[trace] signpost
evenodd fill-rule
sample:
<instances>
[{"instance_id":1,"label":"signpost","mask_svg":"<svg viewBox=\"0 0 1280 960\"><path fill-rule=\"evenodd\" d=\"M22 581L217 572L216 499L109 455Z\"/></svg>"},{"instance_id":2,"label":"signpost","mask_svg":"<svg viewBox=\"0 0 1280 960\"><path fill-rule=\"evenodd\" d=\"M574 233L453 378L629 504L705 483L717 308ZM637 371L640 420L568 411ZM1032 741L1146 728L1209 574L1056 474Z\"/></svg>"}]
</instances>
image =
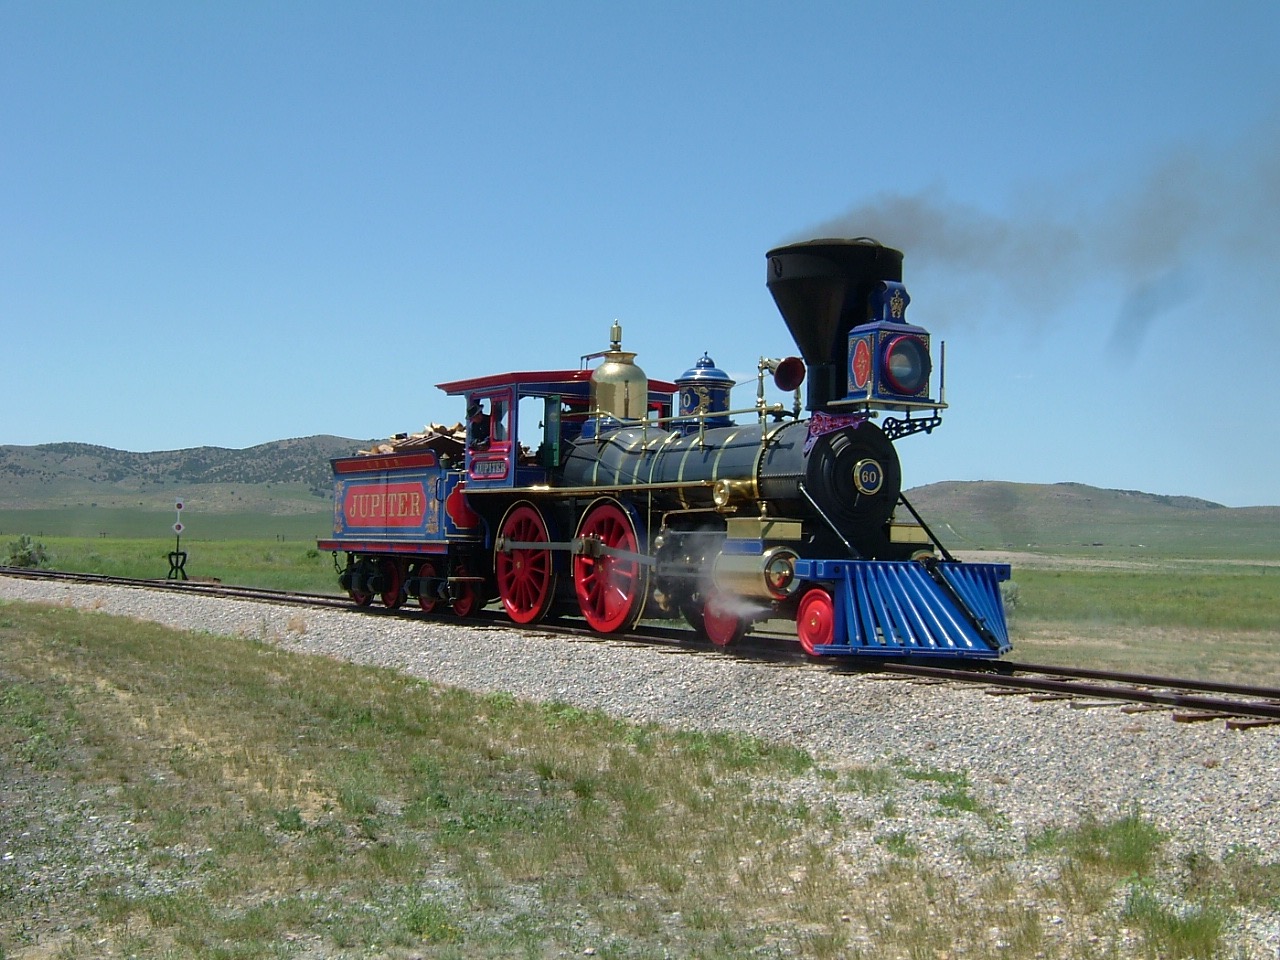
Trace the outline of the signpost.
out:
<instances>
[{"instance_id":1,"label":"signpost","mask_svg":"<svg viewBox=\"0 0 1280 960\"><path fill-rule=\"evenodd\" d=\"M180 539L184 526L181 519L184 505L180 498L175 504L177 518L172 528L175 533L175 550L169 553L169 559L170 567L167 579L174 580L178 579L185 580L189 579L185 571L185 565L188 555L180 549Z\"/></svg>"}]
</instances>

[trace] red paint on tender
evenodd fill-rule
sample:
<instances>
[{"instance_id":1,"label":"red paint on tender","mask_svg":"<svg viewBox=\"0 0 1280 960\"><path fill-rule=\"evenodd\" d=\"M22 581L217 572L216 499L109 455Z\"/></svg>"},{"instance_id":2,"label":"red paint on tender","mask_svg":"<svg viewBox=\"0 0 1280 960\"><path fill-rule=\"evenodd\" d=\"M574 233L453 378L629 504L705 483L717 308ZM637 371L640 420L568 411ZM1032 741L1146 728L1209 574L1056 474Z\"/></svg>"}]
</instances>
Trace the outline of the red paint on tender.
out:
<instances>
[{"instance_id":1,"label":"red paint on tender","mask_svg":"<svg viewBox=\"0 0 1280 960\"><path fill-rule=\"evenodd\" d=\"M343 513L348 528L420 527L423 523L426 512L427 500L423 486L419 481L398 483L383 483L352 484L347 487L343 500Z\"/></svg>"}]
</instances>

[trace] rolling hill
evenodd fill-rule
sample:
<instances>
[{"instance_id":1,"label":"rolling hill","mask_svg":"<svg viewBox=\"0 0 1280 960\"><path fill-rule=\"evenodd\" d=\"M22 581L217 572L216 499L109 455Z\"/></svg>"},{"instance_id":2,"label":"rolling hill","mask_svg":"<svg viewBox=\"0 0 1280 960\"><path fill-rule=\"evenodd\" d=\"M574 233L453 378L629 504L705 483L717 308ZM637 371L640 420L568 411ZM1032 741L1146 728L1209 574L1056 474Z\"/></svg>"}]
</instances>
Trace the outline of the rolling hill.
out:
<instances>
[{"instance_id":1,"label":"rolling hill","mask_svg":"<svg viewBox=\"0 0 1280 960\"><path fill-rule=\"evenodd\" d=\"M927 485L907 492L908 498L947 546L954 549L1007 549L1043 552L1198 557L1280 558L1280 506L1233 508L1202 499L1094 487L1078 483L1032 484L994 481L946 482Z\"/></svg>"},{"instance_id":2,"label":"rolling hill","mask_svg":"<svg viewBox=\"0 0 1280 960\"><path fill-rule=\"evenodd\" d=\"M348 455L370 442L325 435L282 440L243 449L204 447L145 453L135 453L82 443L60 443L31 446L0 446L0 509L43 509L90 503L103 507L152 506L159 502L168 504L179 494L222 509L236 510L283 500L327 500L330 494L330 458Z\"/></svg>"}]
</instances>

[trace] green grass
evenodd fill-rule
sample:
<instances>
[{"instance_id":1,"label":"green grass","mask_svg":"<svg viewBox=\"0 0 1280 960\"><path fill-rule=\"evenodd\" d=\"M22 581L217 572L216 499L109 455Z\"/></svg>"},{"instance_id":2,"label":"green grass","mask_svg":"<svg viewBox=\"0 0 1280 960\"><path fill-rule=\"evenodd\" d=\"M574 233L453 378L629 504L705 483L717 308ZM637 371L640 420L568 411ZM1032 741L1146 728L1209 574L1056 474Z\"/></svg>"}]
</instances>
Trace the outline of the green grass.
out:
<instances>
[{"instance_id":1,"label":"green grass","mask_svg":"<svg viewBox=\"0 0 1280 960\"><path fill-rule=\"evenodd\" d=\"M1207 630L1280 632L1280 568L1247 567L1236 573L1161 570L1154 572L1055 570L1028 569L1015 571L1014 578L1018 585L1017 617L1024 622L1067 622L1113 626L1173 627Z\"/></svg>"},{"instance_id":2,"label":"green grass","mask_svg":"<svg viewBox=\"0 0 1280 960\"><path fill-rule=\"evenodd\" d=\"M1030 569L1016 572L1017 604L1008 610L1015 658L1027 661L1212 679L1266 686L1280 685L1280 569L1245 567L1234 573L1175 570L1145 572Z\"/></svg>"},{"instance_id":3,"label":"green grass","mask_svg":"<svg viewBox=\"0 0 1280 960\"><path fill-rule=\"evenodd\" d=\"M936 798L938 809L944 813L966 812L971 813L982 813L986 810L972 794L972 788L967 774L962 772L927 769L904 769L900 772L906 781L928 782L938 784L943 788Z\"/></svg>"},{"instance_id":4,"label":"green grass","mask_svg":"<svg viewBox=\"0 0 1280 960\"><path fill-rule=\"evenodd\" d=\"M341 947L402 948L467 941L479 956L506 956L525 899L539 906L530 942L570 947L668 937L669 915L699 908L708 928L691 936L713 956L736 956L774 929L772 922L739 928L729 917L744 917L798 866L834 877L830 854L807 839L808 815L753 798L746 785L754 775L793 775L813 762L802 752L731 734L667 733L556 703L541 705L438 688L400 675L284 653L251 641L173 633L150 625L57 609L7 605L0 638L13 658L2 669L7 687L24 692L4 699L0 741L18 759L55 752L70 778L93 790L102 815L135 823L166 891L137 890L125 877L107 877L77 909L84 945L68 956L94 956L96 940L142 936L152 953L175 948L181 956L221 956L219 944L237 943L243 956L259 955L296 927ZM478 928L468 919L487 912L503 918L496 929ZM585 903L594 933L578 932L574 922ZM8 931L21 919L0 913Z\"/></svg>"},{"instance_id":5,"label":"green grass","mask_svg":"<svg viewBox=\"0 0 1280 960\"><path fill-rule=\"evenodd\" d=\"M332 556L316 549L314 540L273 540L251 539L204 540L183 537L180 548L187 553L185 569L191 579L214 579L231 584L311 592L338 593L337 577ZM164 579L170 571L169 554L175 547L175 539L92 539L53 537L41 540L50 556L47 569L127 577Z\"/></svg>"},{"instance_id":6,"label":"green grass","mask_svg":"<svg viewBox=\"0 0 1280 960\"><path fill-rule=\"evenodd\" d=\"M1237 912L1280 910L1280 866L1243 851L1218 860L1200 853L1167 860L1164 834L1136 809L1111 821L1090 816L1037 834L1021 849L976 851L962 837L949 852L921 839L909 820L876 835L868 818L841 815L842 802L894 816L947 817L1007 835L999 811L976 804L967 773L899 763L821 770L805 752L730 733L704 734L633 725L564 703L529 704L506 694L478 696L385 671L288 653L253 639L184 634L144 623L65 608L0 604L0 765L23 782L46 783L62 814L43 823L41 805L15 807L0 827L0 907L0 956L100 957L538 957L564 954L624 958L667 956L937 957L959 945L968 957L1230 956L1230 931ZM831 801L817 806L776 799L779 783L811 777L831 790ZM64 880L30 892L21 858L37 853L57 863ZM963 896L953 868L935 869L938 858L976 870L982 896ZM1034 890L1019 889L1015 857L1040 863ZM1143 953L1126 952L1135 930Z\"/></svg>"},{"instance_id":7,"label":"green grass","mask_svg":"<svg viewBox=\"0 0 1280 960\"><path fill-rule=\"evenodd\" d=\"M72 538L86 541L108 539L173 538L172 527L178 515L169 499L164 506L112 507L71 504L58 508L0 509L0 540L11 540L22 533L39 538ZM308 500L291 501L277 513L267 509L248 511L207 511L191 504L185 506L182 517L185 536L202 540L247 539L307 541L330 535L332 528L332 509L326 501L312 498Z\"/></svg>"},{"instance_id":8,"label":"green grass","mask_svg":"<svg viewBox=\"0 0 1280 960\"><path fill-rule=\"evenodd\" d=\"M1164 837L1158 829L1135 810L1110 822L1100 822L1092 816L1086 816L1081 823L1070 828L1051 828L1029 839L1028 846L1032 852L1056 851L1068 855L1073 862L1099 868L1115 876L1149 876L1153 871Z\"/></svg>"}]
</instances>

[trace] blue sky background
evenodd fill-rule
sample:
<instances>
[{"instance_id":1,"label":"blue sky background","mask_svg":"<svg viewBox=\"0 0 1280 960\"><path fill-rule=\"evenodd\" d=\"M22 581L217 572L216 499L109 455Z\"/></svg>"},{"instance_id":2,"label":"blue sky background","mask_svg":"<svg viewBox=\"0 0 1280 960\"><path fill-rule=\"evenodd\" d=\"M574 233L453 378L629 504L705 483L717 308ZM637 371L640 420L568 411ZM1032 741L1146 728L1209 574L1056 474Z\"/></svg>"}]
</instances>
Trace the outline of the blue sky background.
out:
<instances>
[{"instance_id":1,"label":"blue sky background","mask_svg":"<svg viewBox=\"0 0 1280 960\"><path fill-rule=\"evenodd\" d=\"M1268 0L1091 4L868 2L520 3L0 2L0 324L5 386L0 443L87 442L135 451L254 444L317 432L372 439L461 416L434 383L504 370L576 367L579 355L604 348L614 317L649 375L673 379L705 351L740 380L753 376L757 357L796 352L764 285L767 248L820 235L870 235L904 250L912 319L947 341L949 411L941 431L899 443L907 487L945 479L1064 481L1203 497L1231 505L1280 504L1280 67L1280 5Z\"/></svg>"}]
</instances>

